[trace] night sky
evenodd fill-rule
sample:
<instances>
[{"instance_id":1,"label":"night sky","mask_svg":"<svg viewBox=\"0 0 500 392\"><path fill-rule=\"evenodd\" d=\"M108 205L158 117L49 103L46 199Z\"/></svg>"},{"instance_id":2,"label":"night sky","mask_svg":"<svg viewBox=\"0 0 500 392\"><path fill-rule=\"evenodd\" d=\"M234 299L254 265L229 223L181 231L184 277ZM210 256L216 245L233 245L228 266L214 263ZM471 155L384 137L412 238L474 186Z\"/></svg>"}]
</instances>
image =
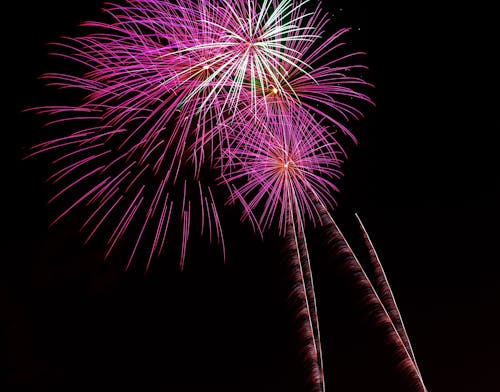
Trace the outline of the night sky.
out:
<instances>
[{"instance_id":1,"label":"night sky","mask_svg":"<svg viewBox=\"0 0 500 392\"><path fill-rule=\"evenodd\" d=\"M238 208L223 210L228 254L225 266L216 249L193 237L184 273L178 271L177 258L166 253L144 276L144 264L138 263L125 273L126 252L118 252L106 262L102 245L97 240L84 247L78 229L83 217L74 214L55 227L47 229L58 210L45 205L56 189L44 182L50 171L48 158L22 160L29 146L44 138L43 120L21 110L42 104L48 91L37 77L53 65L46 43L78 32L77 23L100 17L100 1L46 1L29 4L17 0L3 6L2 43L3 62L2 180L3 240L0 269L0 390L75 390L106 387L110 391L133 388L143 391L305 391L291 320L286 306L287 282L283 275L280 239L271 235L264 242L254 235L249 224L239 224ZM360 242L354 214L359 213L373 239L393 289L429 391L500 391L499 329L500 293L498 231L500 189L497 134L500 130L499 99L498 31L492 6L483 1L435 5L436 1L407 2L348 0L331 2L327 8L335 14L337 27L352 26L352 48L367 51L368 79L375 84L376 108L368 108L366 118L354 126L359 137L359 147L352 146L334 217L353 245ZM310 230L324 353L327 391L408 391L394 371L384 340L353 303L352 290L330 266L315 229Z\"/></svg>"}]
</instances>

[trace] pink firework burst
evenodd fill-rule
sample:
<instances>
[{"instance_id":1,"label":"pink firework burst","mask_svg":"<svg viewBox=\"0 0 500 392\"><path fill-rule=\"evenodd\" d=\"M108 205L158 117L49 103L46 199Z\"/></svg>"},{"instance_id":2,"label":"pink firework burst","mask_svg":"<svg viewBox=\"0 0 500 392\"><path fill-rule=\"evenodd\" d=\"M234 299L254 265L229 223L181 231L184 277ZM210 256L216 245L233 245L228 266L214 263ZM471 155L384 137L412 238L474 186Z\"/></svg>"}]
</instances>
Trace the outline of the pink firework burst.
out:
<instances>
[{"instance_id":1,"label":"pink firework burst","mask_svg":"<svg viewBox=\"0 0 500 392\"><path fill-rule=\"evenodd\" d=\"M251 122L235 123L232 128L236 136L230 146L226 148L223 163L224 171L221 179L229 188L231 193L230 202L239 201L244 205L244 218L250 218L261 231L269 228L273 223L277 223L280 232L284 233L288 223L306 218L316 221L319 217L312 199L317 198L330 207L334 205L333 192L339 191L334 182L341 176L340 166L342 162L343 153L335 140L330 137L331 141L326 143L328 130L307 116L283 117L274 116L263 122Z\"/></svg>"},{"instance_id":2,"label":"pink firework burst","mask_svg":"<svg viewBox=\"0 0 500 392\"><path fill-rule=\"evenodd\" d=\"M65 134L35 147L34 154L47 151L60 152L53 164L59 165L52 179L64 186L54 199L81 191L56 221L80 204L91 206L91 219L84 225L93 234L116 216L119 223L112 231L108 249L113 249L127 230L138 233L138 241L144 241L146 231L152 231L154 239L150 258L163 248L162 239L172 216L180 216L184 233L189 231L190 224L186 223L192 202L198 204L197 210L211 215L212 230L221 236L220 223L211 190L202 184L202 172L210 173L212 164L219 157L229 165L237 161L227 158L236 143L241 147L247 142L249 154L253 144L260 143L247 125L234 128L233 124L258 123L260 128L270 128L282 142L291 143L293 139L307 138L318 140L314 150L289 151L295 154L308 153L310 160L326 164L328 157L323 153L332 147L327 131L312 116L315 111L348 134L342 120L359 113L350 105L341 103L341 97L369 100L364 94L354 90L354 86L364 84L361 80L344 74L351 68L343 64L350 55L326 63L323 57L339 47L337 41L343 30L318 43L325 30L328 19L318 6L311 11L306 8L307 1L189 0L166 1L152 0L129 0L120 5L107 5L108 22L87 22L82 25L93 32L77 38L68 38L56 45L58 55L70 60L84 71L77 73L51 73L43 76L51 86L79 91L83 100L74 106L52 106L39 109L55 118L49 124L63 126ZM291 120L286 132L277 130L276 118L292 118L296 114L310 127L306 132L302 126L292 130L298 120ZM315 105L328 105L342 115L335 119ZM310 215L310 205L305 194L297 199ZM266 209L272 216L260 221L271 221L276 210L272 202ZM201 196L190 199L189 188L202 191ZM310 173L308 180L320 184L320 175L332 173L328 170L314 178ZM180 211L176 213L171 197L175 194ZM184 256L188 235L183 233L182 252Z\"/></svg>"}]
</instances>

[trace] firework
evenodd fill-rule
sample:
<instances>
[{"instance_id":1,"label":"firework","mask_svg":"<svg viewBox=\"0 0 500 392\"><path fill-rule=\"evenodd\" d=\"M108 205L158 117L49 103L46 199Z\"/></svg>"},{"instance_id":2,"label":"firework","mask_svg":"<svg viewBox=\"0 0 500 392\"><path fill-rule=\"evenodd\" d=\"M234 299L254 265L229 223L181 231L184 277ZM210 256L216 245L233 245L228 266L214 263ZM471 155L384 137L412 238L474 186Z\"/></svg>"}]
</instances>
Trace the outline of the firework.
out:
<instances>
[{"instance_id":1,"label":"firework","mask_svg":"<svg viewBox=\"0 0 500 392\"><path fill-rule=\"evenodd\" d=\"M318 391L325 388L316 302L305 229L307 222L322 225L330 232L335 222L325 219L326 210L333 209L342 162L346 155L338 140L345 136L356 141L348 121L362 117L359 103L373 103L363 91L369 84L352 72L364 68L357 59L362 53L346 51L341 41L348 28L328 34L329 18L318 5L311 8L308 0L125 0L121 5L107 4L105 22L89 22L82 24L90 33L76 38L66 38L56 45L56 54L72 62L74 72L45 74L44 78L49 85L65 90L75 90L80 100L73 105L51 105L37 110L51 117L49 124L63 133L36 146L31 155L54 152L52 181L62 188L51 200L67 203L54 224L76 209L87 206L89 214L81 226L88 242L100 230L108 232L106 258L125 237L132 238L128 267L136 255L145 249L146 267L169 246L169 234L179 244L180 267L184 266L188 241L193 232L199 232L220 243L224 254L224 238L213 186L224 184L229 193L229 203L241 202L244 219L248 219L261 234L275 225L285 239L294 315L299 324L301 350L311 388ZM409 341L387 281L382 278L380 262L369 248L378 273L377 288L383 291L382 302L358 263L351 258L345 263L370 291L370 297L404 367L410 373L415 384L423 385ZM343 250L348 246L338 229L333 236ZM169 230L174 220L181 230Z\"/></svg>"},{"instance_id":2,"label":"firework","mask_svg":"<svg viewBox=\"0 0 500 392\"><path fill-rule=\"evenodd\" d=\"M426 388L419 370L407 335L385 274L371 242L360 220L358 221L370 253L371 263L375 266L376 284L372 284L358 259L339 228L328 211L318 198L314 201L321 215L322 231L324 242L337 268L356 291L358 302L363 312L384 335L393 355L398 372L406 379L408 384L414 391L427 392Z\"/></svg>"},{"instance_id":3,"label":"firework","mask_svg":"<svg viewBox=\"0 0 500 392\"><path fill-rule=\"evenodd\" d=\"M74 105L44 107L40 111L54 116L48 124L63 126L65 134L37 146L34 153L53 151L60 154L54 161L58 166L53 178L64 187L54 200L74 189L82 192L61 217L80 204L93 204L89 226L92 234L115 214L120 222L112 231L108 249L113 249L133 221L145 222L133 225L139 239L151 226L155 228L153 249L160 248L168 216L180 216L182 222L191 214L185 208L201 199L198 209L211 214L210 222L218 224L213 228L220 236L221 230L214 199L207 203L203 196L188 200L186 188L203 189L203 173L210 173L216 161L231 164L241 162L242 154L253 155L252 146L263 141L254 138L250 124L271 128L280 142L288 145L298 138L316 139L319 143L307 152L299 143L290 154L303 156L329 168L317 174L307 172L308 181L329 201L329 195L321 175L331 176L334 172L324 151L331 148L332 143L327 131L313 115L326 119L345 133L351 134L343 122L360 114L353 104L342 103L344 98L370 99L354 88L367 83L347 73L361 66L345 64L357 53L339 56L335 61L327 61L325 56L338 51L342 45L338 40L347 30L341 30L319 42L326 30L328 18L319 5L310 10L307 3L294 0L274 1L179 0L170 2L157 0L129 0L120 5L107 5L105 22L87 22L83 24L89 33L75 38L68 38L57 44L55 54L70 60L78 72L45 74L48 85L77 91L82 100ZM267 226L278 208L277 195L266 206L258 222ZM290 194L307 215L312 215L311 205L305 194ZM287 122L286 132L277 130L274 121L278 117ZM290 200L281 206L281 230L290 205ZM237 142L241 155L236 159L226 159L234 148ZM173 193L178 195L176 204L182 211L176 213L170 204ZM303 125L294 130L299 121L309 125L307 131ZM327 114L326 105L339 115ZM290 172L297 172L296 164L292 163ZM289 176L293 190L295 176ZM190 224L182 223L181 227L187 230ZM231 197L240 197L242 189ZM203 194L212 195L207 187ZM233 178L238 169L231 169ZM183 235L183 245L189 236Z\"/></svg>"},{"instance_id":4,"label":"firework","mask_svg":"<svg viewBox=\"0 0 500 392\"><path fill-rule=\"evenodd\" d=\"M332 193L338 190L333 181L341 176L340 168L342 153L335 141L325 144L323 139L317 139L315 135L328 132L325 128L312 129L309 121L300 117L275 117L263 123L244 124L234 124L233 129L237 137L225 152L225 157L230 163L221 180L229 187L232 195L229 202L240 201L244 207L244 218L250 218L261 231L270 227L273 223L277 223L280 232L285 232L287 223L293 220L308 217L314 221L319 216L311 199L311 194L318 195L329 207L334 204ZM253 127L253 132L248 132L238 127Z\"/></svg>"}]
</instances>

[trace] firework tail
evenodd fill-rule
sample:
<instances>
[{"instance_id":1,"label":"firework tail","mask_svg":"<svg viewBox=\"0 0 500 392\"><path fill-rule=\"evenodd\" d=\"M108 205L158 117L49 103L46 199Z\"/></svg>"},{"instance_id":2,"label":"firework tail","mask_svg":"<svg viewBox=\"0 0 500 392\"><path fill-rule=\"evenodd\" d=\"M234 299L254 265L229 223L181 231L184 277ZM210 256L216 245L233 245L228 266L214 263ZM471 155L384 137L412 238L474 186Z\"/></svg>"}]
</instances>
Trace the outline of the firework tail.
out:
<instances>
[{"instance_id":1,"label":"firework tail","mask_svg":"<svg viewBox=\"0 0 500 392\"><path fill-rule=\"evenodd\" d=\"M321 359L321 352L318 350L319 346L319 328L317 323L317 319L314 296L314 289L310 272L309 261L305 240L302 231L297 230L295 222L287 222L285 240L285 266L290 285L290 289L288 297L288 302L297 326L297 334L301 348L300 355L303 362L306 374L306 382L311 392L320 392L324 391L324 380ZM302 266L307 265L306 271Z\"/></svg>"},{"instance_id":2,"label":"firework tail","mask_svg":"<svg viewBox=\"0 0 500 392\"><path fill-rule=\"evenodd\" d=\"M303 229L302 221L299 221L299 234L297 237L298 241L298 245L304 280L304 285L306 290L307 298L311 315L312 327L316 346L317 356L317 360L319 365L319 369L321 373L322 387L322 391L325 392L325 384L323 360L319 322L314 282L312 273L310 256L308 250L307 240Z\"/></svg>"},{"instance_id":3,"label":"firework tail","mask_svg":"<svg viewBox=\"0 0 500 392\"><path fill-rule=\"evenodd\" d=\"M337 268L352 285L356 290L356 294L364 314L366 314L374 324L386 337L386 341L393 354L397 370L403 379L407 380L411 387L411 391L420 392L426 392L427 390L412 357L399 334L396 327L378 294L342 233L329 213L319 199L315 198L316 206L321 215L322 231L324 243Z\"/></svg>"},{"instance_id":4,"label":"firework tail","mask_svg":"<svg viewBox=\"0 0 500 392\"><path fill-rule=\"evenodd\" d=\"M412 346L404 325L401 314L398 307L393 293L384 270L372 241L367 231L358 214L356 214L356 217L363 235L364 241L369 253L369 261L375 276L374 286L401 339L406 348L408 353L411 357L417 372L421 375L413 350Z\"/></svg>"}]
</instances>

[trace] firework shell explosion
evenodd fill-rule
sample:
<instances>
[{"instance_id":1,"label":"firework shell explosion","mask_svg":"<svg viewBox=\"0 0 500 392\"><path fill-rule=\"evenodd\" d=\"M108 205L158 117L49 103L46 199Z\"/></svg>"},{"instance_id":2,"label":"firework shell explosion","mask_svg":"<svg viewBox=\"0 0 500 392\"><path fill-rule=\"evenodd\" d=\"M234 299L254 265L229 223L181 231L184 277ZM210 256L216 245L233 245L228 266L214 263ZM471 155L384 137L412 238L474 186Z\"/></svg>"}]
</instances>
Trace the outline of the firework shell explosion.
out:
<instances>
[{"instance_id":1,"label":"firework shell explosion","mask_svg":"<svg viewBox=\"0 0 500 392\"><path fill-rule=\"evenodd\" d=\"M307 1L187 0L169 1L131 0L105 8L106 22L87 22L82 24L87 34L63 39L54 45L54 54L78 65L81 74L48 73L43 76L49 86L76 91L83 99L75 105L39 107L37 111L50 115L49 125L60 128L62 134L34 147L32 155L50 151L58 156L53 162L56 169L50 179L62 188L51 201L58 199L67 204L55 223L81 204L89 207L89 215L83 225L89 239L105 227L109 233L106 255L110 254L124 236L134 238L129 264L140 245L150 249L147 266L165 247L172 221L177 220L181 229L181 267L184 262L194 211L202 231L215 238L224 247L219 207L206 174L214 178L222 177L231 193L229 200L243 202L245 216L261 216L253 221L260 232L278 215L282 230L293 203L294 215L313 217L307 195L312 189L330 207L332 198L324 186L337 189L331 181L340 175L339 144L334 136L337 130L354 138L346 126L347 120L362 115L355 102L371 101L359 88L369 84L349 72L361 66L350 62L360 54L340 51L345 28L325 37L329 16ZM293 156L288 173L295 173L280 185L254 177L259 153L272 165L273 154L289 153ZM259 191L257 199L246 201L251 192L248 188L240 189L229 181L246 176L255 187L273 187ZM83 189L83 193L71 199L71 189ZM255 150L262 142L270 151Z\"/></svg>"},{"instance_id":2,"label":"firework shell explosion","mask_svg":"<svg viewBox=\"0 0 500 392\"><path fill-rule=\"evenodd\" d=\"M65 204L53 225L76 209L89 211L81 226L87 242L99 231L107 234L106 258L118 247L131 244L127 269L141 250L146 250L146 272L154 259L170 248L177 246L182 270L190 237L197 230L219 245L225 255L222 219L216 189L229 193L225 202L242 205L242 220L248 219L259 234L275 227L284 239L292 310L298 326L298 341L310 391L326 391L317 309L305 228L307 221L322 227L328 251L360 294L360 303L393 348L396 365L415 391L426 391L401 317L379 259L360 221L376 279L373 285L330 214L346 154L342 143L357 141L349 122L361 118L364 105L373 103L365 92L371 85L356 74L365 67L357 61L363 53L349 51L342 41L349 29L341 28L332 33L328 14L324 13L319 2L292 0L128 0L105 6L103 20L83 23L81 36L64 38L53 44L53 54L71 63L72 72L48 73L42 76L49 86L74 92L80 99L74 104L40 106L36 111L49 117L48 124L58 134L34 147L28 156L51 153L54 171L49 180L57 184L59 191L50 199Z\"/></svg>"}]
</instances>

